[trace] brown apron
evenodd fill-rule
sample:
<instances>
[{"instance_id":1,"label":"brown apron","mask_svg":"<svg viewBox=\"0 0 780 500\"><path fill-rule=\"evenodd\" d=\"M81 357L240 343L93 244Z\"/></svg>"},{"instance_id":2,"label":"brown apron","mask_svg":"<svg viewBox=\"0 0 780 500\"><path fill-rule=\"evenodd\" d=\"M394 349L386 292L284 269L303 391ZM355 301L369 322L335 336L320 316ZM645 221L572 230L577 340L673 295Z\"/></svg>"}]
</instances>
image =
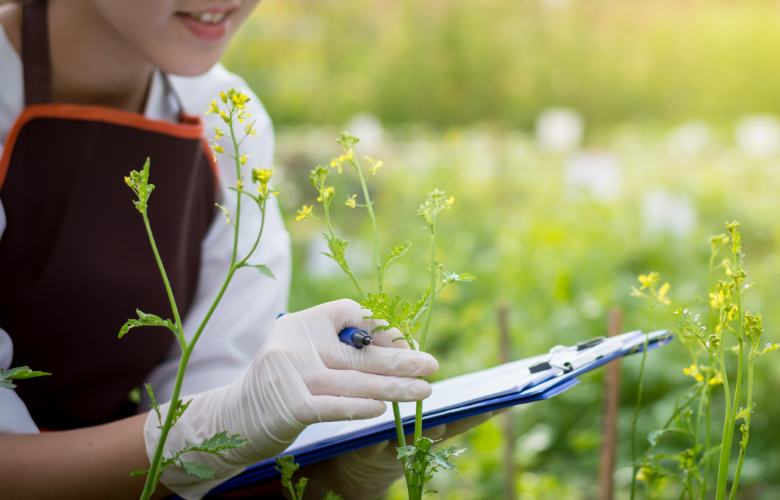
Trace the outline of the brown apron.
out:
<instances>
[{"instance_id":1,"label":"brown apron","mask_svg":"<svg viewBox=\"0 0 780 500\"><path fill-rule=\"evenodd\" d=\"M183 115L177 124L147 119L141 115L105 107L51 103L51 77L45 0L25 5L23 17L23 52L25 108L12 127L0 160L0 197L8 222L0 241L0 327L11 336L14 347L13 367L25 365L54 374L19 385L17 391L39 427L60 430L104 423L132 415L136 409L128 399L129 391L145 382L151 371L164 359L175 338L167 329L150 327L134 330L120 340L116 337L123 323L138 309L170 319L173 315L141 217L133 205L134 196L123 180L131 170L140 170L147 156L151 158L151 181L157 188L149 201L151 226L183 318L192 304L199 274L202 242L215 214L215 166L204 145L201 120Z\"/></svg>"}]
</instances>

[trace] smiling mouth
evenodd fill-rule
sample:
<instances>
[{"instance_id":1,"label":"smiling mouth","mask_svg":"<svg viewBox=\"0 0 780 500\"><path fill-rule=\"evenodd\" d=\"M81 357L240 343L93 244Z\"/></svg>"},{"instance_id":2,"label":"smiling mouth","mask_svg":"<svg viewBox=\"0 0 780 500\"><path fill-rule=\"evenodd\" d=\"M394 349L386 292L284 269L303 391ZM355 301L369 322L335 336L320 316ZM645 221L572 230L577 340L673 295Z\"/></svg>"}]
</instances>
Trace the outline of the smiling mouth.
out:
<instances>
[{"instance_id":1,"label":"smiling mouth","mask_svg":"<svg viewBox=\"0 0 780 500\"><path fill-rule=\"evenodd\" d=\"M228 14L225 12L205 12L195 13L183 12L179 12L180 15L193 19L205 24L217 24L223 21Z\"/></svg>"}]
</instances>

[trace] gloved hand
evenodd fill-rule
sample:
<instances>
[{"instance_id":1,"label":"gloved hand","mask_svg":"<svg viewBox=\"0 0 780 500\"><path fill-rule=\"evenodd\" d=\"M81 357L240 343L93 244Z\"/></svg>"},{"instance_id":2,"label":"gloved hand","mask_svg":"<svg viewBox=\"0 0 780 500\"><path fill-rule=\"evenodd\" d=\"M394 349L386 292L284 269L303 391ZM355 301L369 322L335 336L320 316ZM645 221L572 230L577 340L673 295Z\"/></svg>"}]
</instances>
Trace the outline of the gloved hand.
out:
<instances>
[{"instance_id":1,"label":"gloved hand","mask_svg":"<svg viewBox=\"0 0 780 500\"><path fill-rule=\"evenodd\" d=\"M310 477L305 494L314 499L324 497L327 491L332 490L340 495L346 500L367 500L379 497L396 481L404 477L402 461L397 458L397 440L393 439L336 456L301 469L296 476ZM487 421L494 415L505 410L477 415L428 429L423 431L423 436L435 440L445 440L467 431ZM406 444L413 444L413 435L406 435ZM434 448L439 449L442 443L435 443Z\"/></svg>"},{"instance_id":2,"label":"gloved hand","mask_svg":"<svg viewBox=\"0 0 780 500\"><path fill-rule=\"evenodd\" d=\"M427 397L432 393L429 383L412 377L428 375L438 370L438 362L428 354L410 350L404 341L391 342L402 335L396 330L377 331L372 334L375 343L360 350L340 342L337 335L343 328L353 327L372 332L379 322L362 318L371 314L351 300L340 300L279 318L246 372L231 385L195 395L186 411L168 434L165 450L180 450L186 447L185 440L192 444L199 443L224 430L250 440L251 444L229 451L227 456L191 452L182 456L185 460L207 465L214 470L214 480L202 480L179 467L170 466L161 480L164 485L186 499L198 499L218 484L236 475L250 465L281 453L293 442L306 426L317 422L373 418L386 412L385 401L416 401ZM151 411L144 428L147 452L151 462L161 432L156 414ZM162 406L163 420L171 405L167 404Z\"/></svg>"}]
</instances>

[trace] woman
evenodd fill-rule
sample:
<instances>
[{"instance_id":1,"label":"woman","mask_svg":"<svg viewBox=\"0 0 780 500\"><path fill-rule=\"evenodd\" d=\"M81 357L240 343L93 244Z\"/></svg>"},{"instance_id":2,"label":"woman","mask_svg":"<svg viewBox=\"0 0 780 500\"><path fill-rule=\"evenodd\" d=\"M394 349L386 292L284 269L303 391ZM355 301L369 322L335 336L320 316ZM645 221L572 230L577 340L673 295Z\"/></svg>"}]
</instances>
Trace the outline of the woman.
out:
<instances>
[{"instance_id":1,"label":"woman","mask_svg":"<svg viewBox=\"0 0 780 500\"><path fill-rule=\"evenodd\" d=\"M155 329L140 329L117 341L116 330L137 309L163 315L170 310L141 222L122 177L152 157L152 180L160 193L151 202L151 221L189 336L212 302L230 263L232 233L214 210L215 201L234 206L235 167L222 156L214 162L202 147L203 129L195 119L221 90L236 88L248 93L259 136L244 143L256 167L269 168L273 157L273 133L269 117L243 81L217 64L227 45L258 0L48 0L0 6L0 367L27 365L53 373L52 377L21 382L16 392L0 388L0 483L7 498L138 498L144 478L126 478L130 471L148 468L159 438L157 415L148 413L149 400L135 406L127 394L149 381L159 401L170 400L179 356L178 345ZM252 443L223 457L193 453L189 459L212 466L216 478L204 482L174 466L164 474L155 499L175 493L194 500L255 462L281 453L309 423L377 416L386 410L381 400L414 401L430 395L429 384L409 377L430 374L439 366L432 357L391 342L398 332L383 332L371 348L358 351L339 344L335 333L345 326L374 327L354 301L339 301L274 320L285 309L290 280L290 242L275 202L270 202L258 258L275 272L275 282L249 272L237 274L194 351L181 392L194 400L168 437L165 448L178 449L223 430L240 434ZM348 499L376 497L403 474L390 442L321 462L300 471L311 478L308 495L316 496L332 488ZM249 205L242 218L243 242L250 243L261 221ZM482 418L451 425L445 434L452 435L478 423ZM265 491L279 497L278 484ZM432 431L433 438L446 432L441 427Z\"/></svg>"}]
</instances>

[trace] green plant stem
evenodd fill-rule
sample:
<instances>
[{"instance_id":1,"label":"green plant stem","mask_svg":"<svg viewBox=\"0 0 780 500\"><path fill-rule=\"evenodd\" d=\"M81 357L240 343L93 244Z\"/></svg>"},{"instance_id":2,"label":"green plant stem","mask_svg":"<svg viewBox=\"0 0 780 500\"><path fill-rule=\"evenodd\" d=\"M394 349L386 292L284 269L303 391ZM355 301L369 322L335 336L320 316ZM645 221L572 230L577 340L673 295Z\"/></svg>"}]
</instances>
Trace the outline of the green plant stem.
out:
<instances>
[{"instance_id":1,"label":"green plant stem","mask_svg":"<svg viewBox=\"0 0 780 500\"><path fill-rule=\"evenodd\" d=\"M366 182L359 164L354 157L354 152L351 161L358 173L362 187L367 210L372 223L375 239L375 249L377 268L377 279L379 292L383 294L383 275L380 258L378 229L370 198L368 191ZM399 447L405 447L406 445L404 429L400 411L400 407L398 402L391 402ZM407 457L403 457L402 461L408 489L411 483L411 473L406 470ZM362 298L366 298L357 280L350 270L345 269L352 279L355 285L358 289ZM326 219L333 238L333 233L329 221L328 208L326 205Z\"/></svg>"},{"instance_id":2,"label":"green plant stem","mask_svg":"<svg viewBox=\"0 0 780 500\"><path fill-rule=\"evenodd\" d=\"M363 191L367 210L372 223L375 237L376 256L377 280L380 294L383 292L383 275L379 251L379 239L377 225L367 187L366 181L364 177L358 161L355 159L353 151L351 161L358 173Z\"/></svg>"},{"instance_id":3,"label":"green plant stem","mask_svg":"<svg viewBox=\"0 0 780 500\"><path fill-rule=\"evenodd\" d=\"M354 274L346 261L346 256L344 259L345 267L341 267L348 276L349 276L357 290L362 301L366 296L358 280ZM323 205L325 213L325 223L328 230L330 234L331 238L336 238L330 222L329 211L329 207L328 200L323 198Z\"/></svg>"},{"instance_id":4,"label":"green plant stem","mask_svg":"<svg viewBox=\"0 0 780 500\"><path fill-rule=\"evenodd\" d=\"M640 367L636 408L632 418L631 447L631 451L633 467L631 494L631 500L635 498L636 477L639 467L636 460L636 430L638 418L640 412L643 392L643 385L644 371L649 341L649 335L652 323L652 319L654 304L654 298L651 293L650 300L649 314L647 331L645 335L643 351Z\"/></svg>"},{"instance_id":5,"label":"green plant stem","mask_svg":"<svg viewBox=\"0 0 780 500\"><path fill-rule=\"evenodd\" d=\"M756 346L751 344L751 350L748 361L748 383L747 404L748 410L744 422L745 429L742 442L740 448L740 452L734 480L732 486L730 499L734 500L736 495L740 478L743 463L749 438L749 431L752 412L753 371L754 364L754 360L756 356Z\"/></svg>"},{"instance_id":6,"label":"green plant stem","mask_svg":"<svg viewBox=\"0 0 780 500\"><path fill-rule=\"evenodd\" d=\"M237 267L241 267L245 265L247 261L255 251L259 243L263 230L264 230L266 209L267 198L263 200L261 207L261 225L259 233L250 252L238 263Z\"/></svg>"},{"instance_id":7,"label":"green plant stem","mask_svg":"<svg viewBox=\"0 0 780 500\"><path fill-rule=\"evenodd\" d=\"M708 481L709 469L709 451L711 447L711 438L710 434L711 418L711 390L709 386L705 392L706 404L705 437L705 444L703 452L703 464L704 470L700 493L701 498L704 499L706 494ZM709 315L710 331L715 334L715 321L714 310L712 304L712 300L709 295L713 290L714 263L719 249L713 245L708 267L708 290L707 299ZM713 363L711 355L708 370L708 379L712 377Z\"/></svg>"},{"instance_id":8,"label":"green plant stem","mask_svg":"<svg viewBox=\"0 0 780 500\"><path fill-rule=\"evenodd\" d=\"M737 338L739 347L738 356L738 371L734 399L732 403L727 399L723 438L718 476L718 485L716 497L717 500L724 500L726 496L729 461L731 447L733 439L734 428L739 402L743 368L743 327L741 302L739 290L739 285L735 280L734 284L737 300L739 326L740 330ZM725 364L725 359L722 357L721 361L724 378L724 387L726 387ZM720 344L721 352L723 351L723 337ZM725 333L725 326L721 331Z\"/></svg>"},{"instance_id":9,"label":"green plant stem","mask_svg":"<svg viewBox=\"0 0 780 500\"><path fill-rule=\"evenodd\" d=\"M731 421L731 396L725 364L723 332L727 323L727 312L721 312L726 318L720 321L721 329L721 340L719 344L719 353L718 360L723 380L725 403L725 419L723 431L718 470L716 500L724 500L726 492L726 484L728 472L730 448L727 444L729 433L729 428Z\"/></svg>"},{"instance_id":10,"label":"green plant stem","mask_svg":"<svg viewBox=\"0 0 780 500\"><path fill-rule=\"evenodd\" d=\"M676 408L676 411L672 415L666 422L662 428L662 430L667 430L674 420L699 394L702 390L704 386L702 384L697 391L688 399L688 401ZM651 444L641 457L640 456L639 462L644 461L649 454L656 446L656 445Z\"/></svg>"},{"instance_id":11,"label":"green plant stem","mask_svg":"<svg viewBox=\"0 0 780 500\"><path fill-rule=\"evenodd\" d=\"M433 223L431 227L430 265L431 279L428 309L424 321L421 334L419 348L420 352L425 352L425 345L431 318L435 303L436 293L436 273L435 242L435 229L436 215L434 212L433 219ZM422 426L422 401L418 401L416 404L415 429L415 443L421 438ZM423 379L423 377L418 378Z\"/></svg>"},{"instance_id":12,"label":"green plant stem","mask_svg":"<svg viewBox=\"0 0 780 500\"><path fill-rule=\"evenodd\" d=\"M708 385L706 392L706 409L705 432L705 447L703 459L704 459L704 475L702 483L700 496L703 500L706 496L708 482L709 464L711 445L711 401L712 391L711 386ZM712 367L712 361L710 365Z\"/></svg>"},{"instance_id":13,"label":"green plant stem","mask_svg":"<svg viewBox=\"0 0 780 500\"><path fill-rule=\"evenodd\" d=\"M161 433L149 471L142 495L140 500L148 500L154 492L159 481L159 469L165 443L168 434L172 426L175 409L178 404L182 382L191 353L201 334L220 302L237 268L236 263L240 221L241 193L240 190L237 194L237 202L236 217L234 227L234 236L233 249L229 271L218 294L198 328L191 341L183 351L181 357L171 400L171 405L162 426ZM162 273L167 291L172 302L175 317L181 329L178 312L173 298L173 294L156 247L146 212L144 212L144 219L152 248ZM233 132L233 125L231 120L230 127L232 139L234 145L237 174L239 180L241 177L241 168L238 153L238 145L235 140Z\"/></svg>"}]
</instances>

